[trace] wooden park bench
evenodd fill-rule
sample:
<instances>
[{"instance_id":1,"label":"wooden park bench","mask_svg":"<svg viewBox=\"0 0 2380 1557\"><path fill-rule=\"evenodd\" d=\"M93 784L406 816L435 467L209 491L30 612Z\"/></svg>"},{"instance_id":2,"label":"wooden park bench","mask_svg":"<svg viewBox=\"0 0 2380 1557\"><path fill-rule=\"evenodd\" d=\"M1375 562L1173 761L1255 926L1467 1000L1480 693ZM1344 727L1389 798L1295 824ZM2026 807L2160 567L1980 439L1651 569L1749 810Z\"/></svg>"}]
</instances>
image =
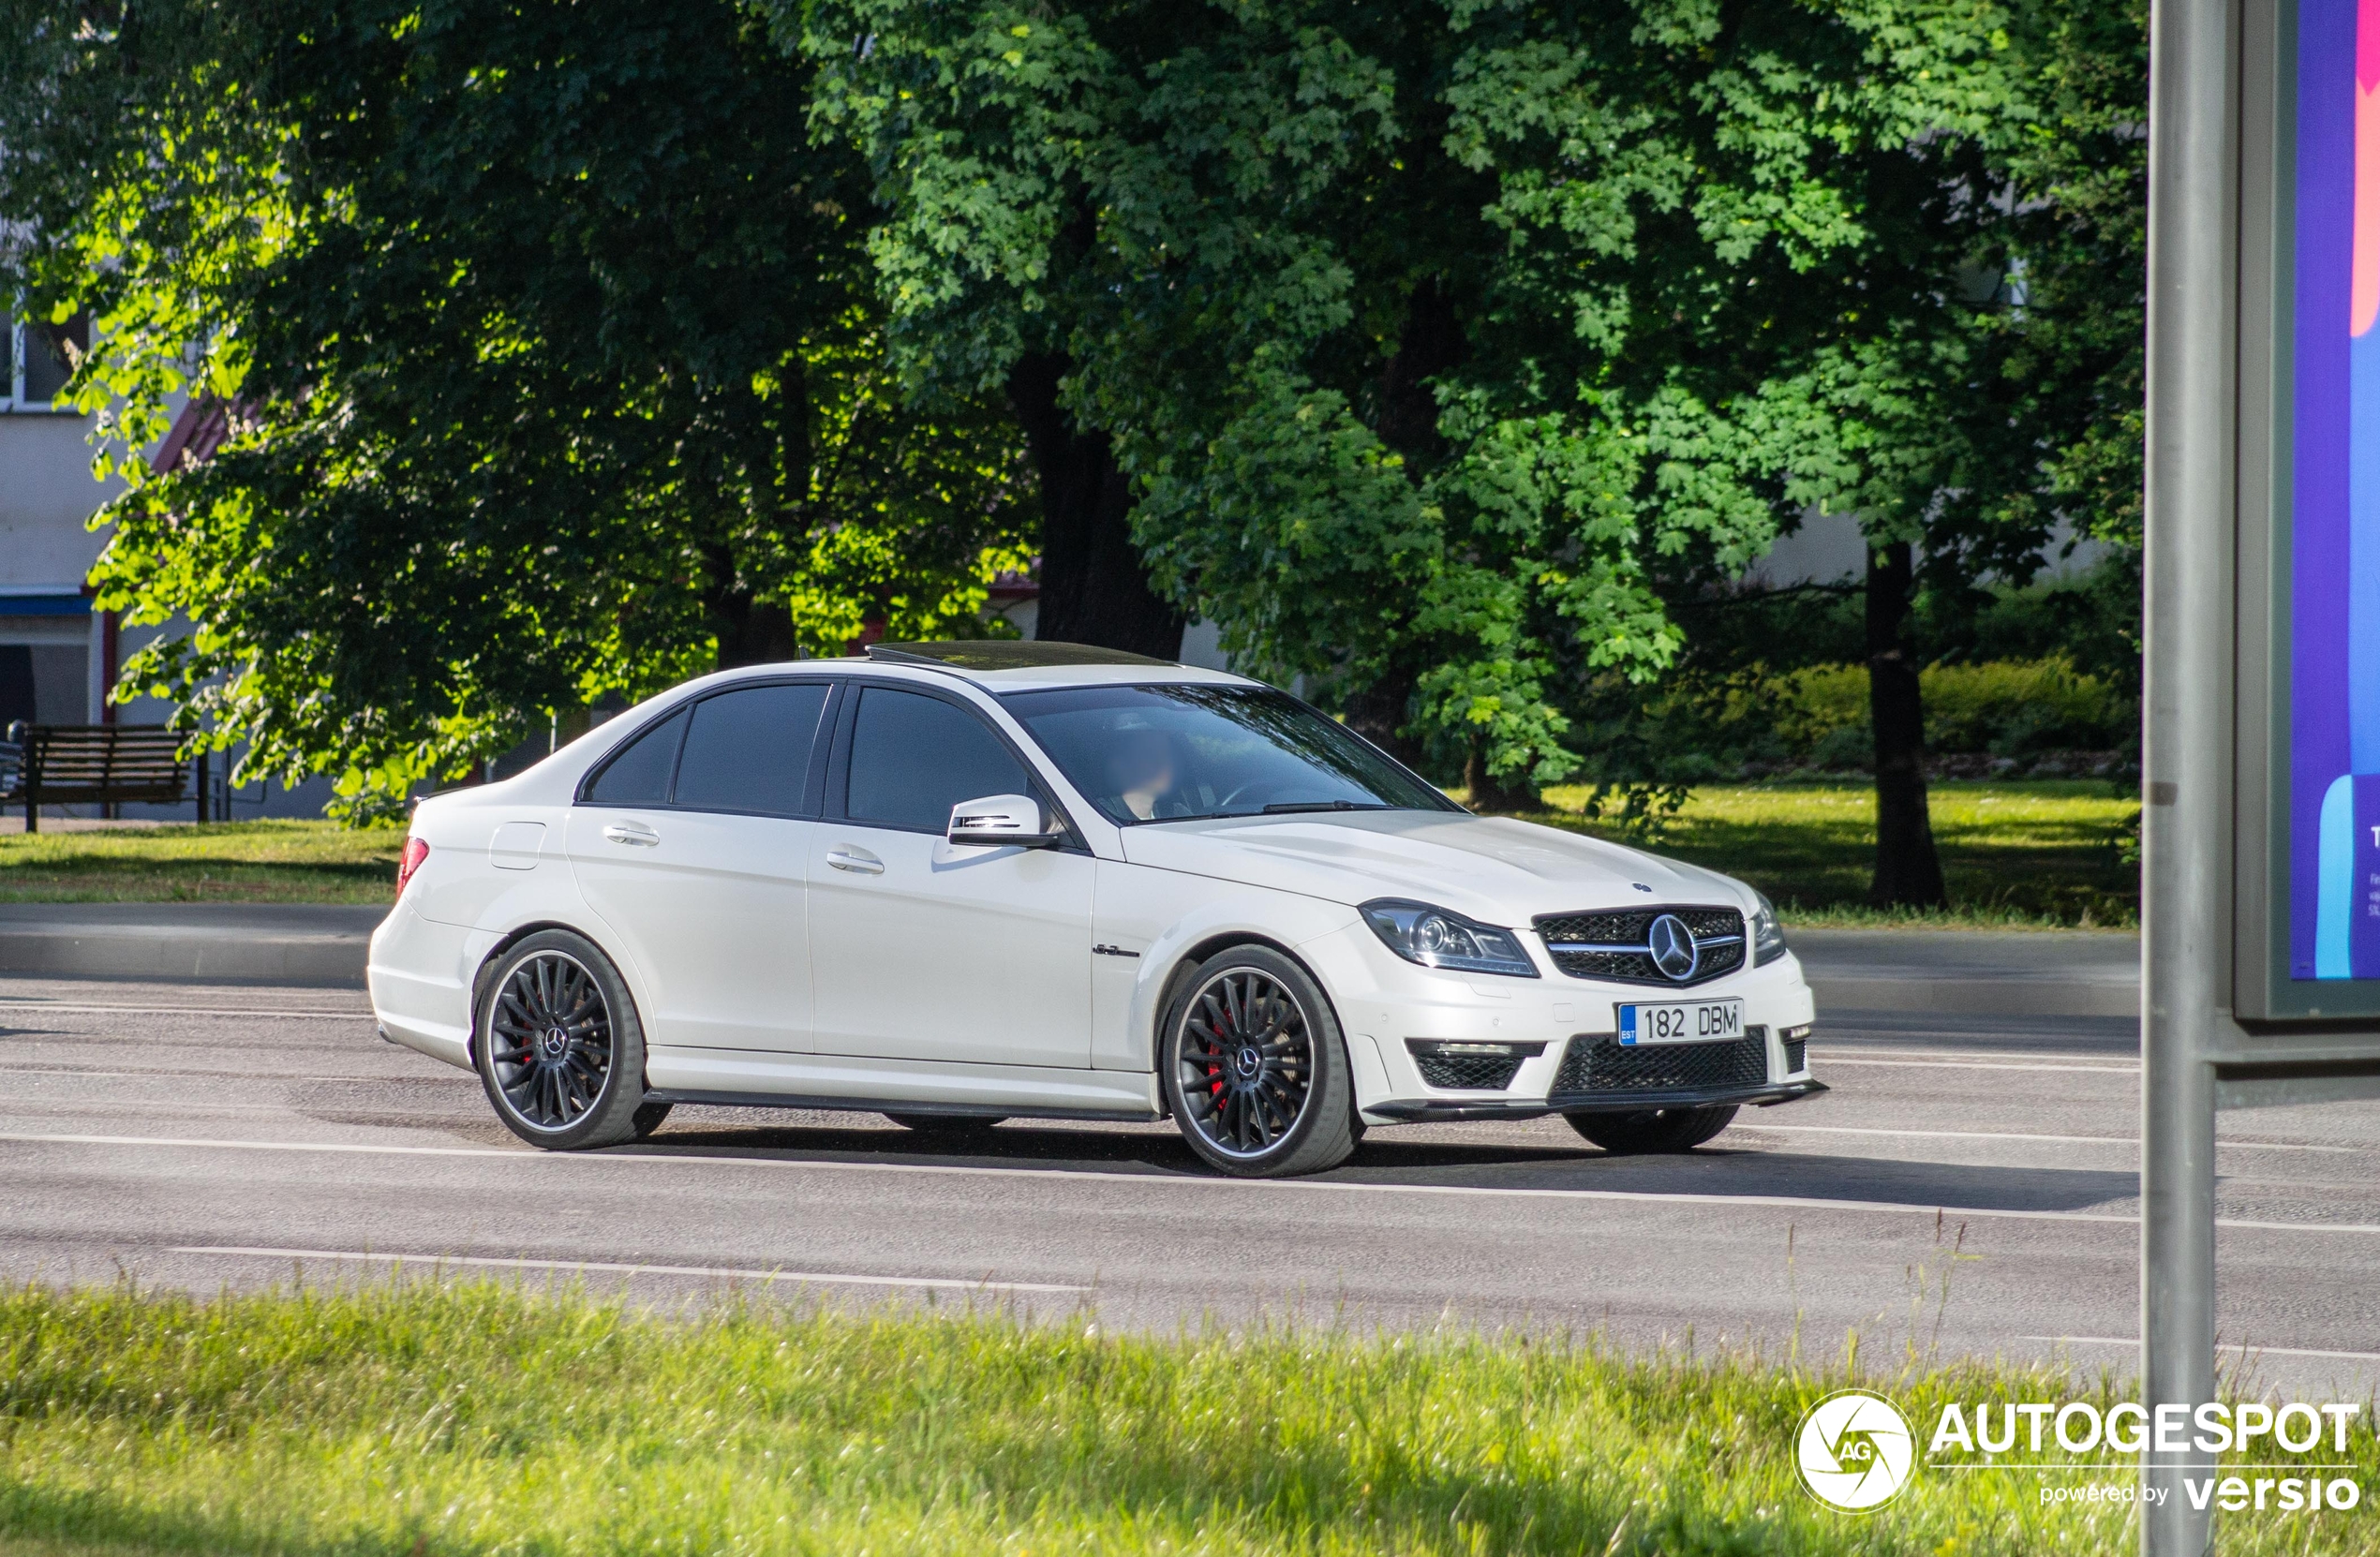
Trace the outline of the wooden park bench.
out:
<instances>
[{"instance_id":1,"label":"wooden park bench","mask_svg":"<svg viewBox=\"0 0 2380 1557\"><path fill-rule=\"evenodd\" d=\"M26 808L26 832L37 832L39 805L98 804L109 816L122 803L179 804L188 797L194 764L181 756L182 733L153 725L44 725L18 722L9 726L0 748L0 806L21 802ZM207 758L201 753L196 762L197 821L207 821Z\"/></svg>"}]
</instances>

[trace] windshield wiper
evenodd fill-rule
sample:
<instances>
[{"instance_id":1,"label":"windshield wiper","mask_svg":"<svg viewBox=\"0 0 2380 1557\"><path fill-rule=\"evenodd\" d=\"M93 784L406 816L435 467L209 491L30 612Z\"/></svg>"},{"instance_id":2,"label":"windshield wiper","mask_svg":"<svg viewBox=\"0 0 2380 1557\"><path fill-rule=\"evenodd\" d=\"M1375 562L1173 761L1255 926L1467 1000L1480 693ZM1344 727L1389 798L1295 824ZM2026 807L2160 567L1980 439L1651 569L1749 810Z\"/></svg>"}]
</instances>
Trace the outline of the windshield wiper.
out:
<instances>
[{"instance_id":1,"label":"windshield wiper","mask_svg":"<svg viewBox=\"0 0 2380 1557\"><path fill-rule=\"evenodd\" d=\"M1262 807L1262 814L1281 814L1303 812L1341 811L1384 809L1391 808L1384 803L1362 804L1342 799L1329 801L1273 803Z\"/></svg>"}]
</instances>

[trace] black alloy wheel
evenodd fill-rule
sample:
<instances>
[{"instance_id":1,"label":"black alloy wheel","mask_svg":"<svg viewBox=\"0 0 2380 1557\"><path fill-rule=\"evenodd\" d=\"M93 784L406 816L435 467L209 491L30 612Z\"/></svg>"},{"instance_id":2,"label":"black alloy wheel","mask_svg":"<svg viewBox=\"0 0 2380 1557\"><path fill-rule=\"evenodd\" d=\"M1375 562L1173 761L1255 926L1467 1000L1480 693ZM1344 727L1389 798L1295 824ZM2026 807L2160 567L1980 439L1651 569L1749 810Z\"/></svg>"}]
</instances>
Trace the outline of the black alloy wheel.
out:
<instances>
[{"instance_id":1,"label":"black alloy wheel","mask_svg":"<svg viewBox=\"0 0 2380 1557\"><path fill-rule=\"evenodd\" d=\"M642 1030L617 972L595 946L570 931L543 931L509 950L483 991L477 1044L478 1070L497 1113L515 1134L542 1147L563 1149L617 1144L650 1133L667 1114L668 1105L644 1103Z\"/></svg>"},{"instance_id":2,"label":"black alloy wheel","mask_svg":"<svg viewBox=\"0 0 2380 1557\"><path fill-rule=\"evenodd\" d=\"M1736 1105L1659 1110L1569 1113L1564 1117L1582 1137L1614 1154L1654 1154L1685 1152L1708 1141L1726 1128L1737 1113Z\"/></svg>"},{"instance_id":3,"label":"black alloy wheel","mask_svg":"<svg viewBox=\"0 0 2380 1557\"><path fill-rule=\"evenodd\" d=\"M1268 947L1249 946L1227 949L1198 969L1174 1004L1168 1024L1165 1087L1179 1127L1193 1149L1209 1163L1237 1176L1272 1176L1318 1171L1345 1160L1355 1145L1352 1086L1336 1019L1313 979L1292 960Z\"/></svg>"}]
</instances>

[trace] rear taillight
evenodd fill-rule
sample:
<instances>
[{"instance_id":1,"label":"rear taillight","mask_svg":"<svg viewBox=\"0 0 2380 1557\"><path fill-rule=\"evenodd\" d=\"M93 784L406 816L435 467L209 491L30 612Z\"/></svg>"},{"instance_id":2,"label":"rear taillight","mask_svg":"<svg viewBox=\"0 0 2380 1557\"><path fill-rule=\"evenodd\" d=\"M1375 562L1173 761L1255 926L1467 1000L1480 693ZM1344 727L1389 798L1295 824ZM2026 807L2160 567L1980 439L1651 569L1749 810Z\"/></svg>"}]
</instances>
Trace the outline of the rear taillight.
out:
<instances>
[{"instance_id":1,"label":"rear taillight","mask_svg":"<svg viewBox=\"0 0 2380 1557\"><path fill-rule=\"evenodd\" d=\"M396 879L396 895L401 897L408 884L426 859L430 848L420 837L409 836L404 846Z\"/></svg>"}]
</instances>

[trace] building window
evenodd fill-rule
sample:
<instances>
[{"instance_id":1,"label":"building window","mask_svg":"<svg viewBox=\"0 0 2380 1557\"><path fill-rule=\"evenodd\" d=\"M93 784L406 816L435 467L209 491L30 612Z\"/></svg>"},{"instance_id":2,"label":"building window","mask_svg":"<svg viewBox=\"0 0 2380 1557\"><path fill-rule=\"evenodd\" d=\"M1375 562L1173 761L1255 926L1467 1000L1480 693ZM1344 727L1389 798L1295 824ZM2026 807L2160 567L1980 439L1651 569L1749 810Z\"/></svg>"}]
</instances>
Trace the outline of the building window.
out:
<instances>
[{"instance_id":1,"label":"building window","mask_svg":"<svg viewBox=\"0 0 2380 1557\"><path fill-rule=\"evenodd\" d=\"M52 408L90 344L89 317L79 313L61 325L8 314L0 316L0 408L18 410L45 410Z\"/></svg>"}]
</instances>

